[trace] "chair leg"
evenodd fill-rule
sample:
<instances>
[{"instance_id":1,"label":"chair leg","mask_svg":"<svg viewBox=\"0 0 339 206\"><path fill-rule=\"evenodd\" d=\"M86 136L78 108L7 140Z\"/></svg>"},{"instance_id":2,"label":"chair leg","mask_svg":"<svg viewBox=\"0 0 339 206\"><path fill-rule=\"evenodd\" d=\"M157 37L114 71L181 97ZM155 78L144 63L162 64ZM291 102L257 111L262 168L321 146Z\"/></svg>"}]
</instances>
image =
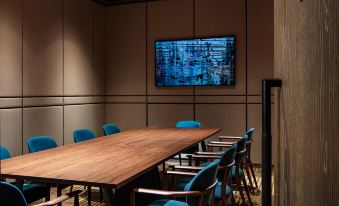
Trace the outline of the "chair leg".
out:
<instances>
[{"instance_id":1,"label":"chair leg","mask_svg":"<svg viewBox=\"0 0 339 206\"><path fill-rule=\"evenodd\" d=\"M74 191L73 190L73 185L71 185L70 188L70 192Z\"/></svg>"},{"instance_id":2,"label":"chair leg","mask_svg":"<svg viewBox=\"0 0 339 206\"><path fill-rule=\"evenodd\" d=\"M91 186L88 186L88 206L91 206Z\"/></svg>"},{"instance_id":3,"label":"chair leg","mask_svg":"<svg viewBox=\"0 0 339 206\"><path fill-rule=\"evenodd\" d=\"M250 188L252 192L253 195L254 193L254 187L252 182L252 178L249 168L247 164L246 163L244 167L249 181Z\"/></svg>"},{"instance_id":4,"label":"chair leg","mask_svg":"<svg viewBox=\"0 0 339 206\"><path fill-rule=\"evenodd\" d=\"M181 153L180 155L179 153L179 164L182 165Z\"/></svg>"},{"instance_id":5,"label":"chair leg","mask_svg":"<svg viewBox=\"0 0 339 206\"><path fill-rule=\"evenodd\" d=\"M255 173L253 167L253 163L252 165L251 159L248 159L250 169L254 180L255 186L258 190L259 189L256 178Z\"/></svg>"},{"instance_id":6,"label":"chair leg","mask_svg":"<svg viewBox=\"0 0 339 206\"><path fill-rule=\"evenodd\" d=\"M50 186L46 186L48 187L48 192L46 198L45 196L45 200L46 202L50 200L50 188L51 190Z\"/></svg>"},{"instance_id":7,"label":"chair leg","mask_svg":"<svg viewBox=\"0 0 339 206\"><path fill-rule=\"evenodd\" d=\"M235 197L233 191L232 191L231 204L233 206L235 206Z\"/></svg>"},{"instance_id":8,"label":"chair leg","mask_svg":"<svg viewBox=\"0 0 339 206\"><path fill-rule=\"evenodd\" d=\"M246 181L245 176L243 176L242 179L246 193L249 201L250 206L252 206L251 198L250 195L248 187Z\"/></svg>"},{"instance_id":9,"label":"chair leg","mask_svg":"<svg viewBox=\"0 0 339 206\"><path fill-rule=\"evenodd\" d=\"M57 197L61 196L62 194L62 190L60 186L58 184L57 187ZM58 203L58 206L62 206L62 203Z\"/></svg>"},{"instance_id":10,"label":"chair leg","mask_svg":"<svg viewBox=\"0 0 339 206\"><path fill-rule=\"evenodd\" d=\"M236 180L237 182L237 186L242 200L243 205L244 204L246 204L246 202L245 198L241 184L241 180L240 177L235 178L238 180Z\"/></svg>"},{"instance_id":11,"label":"chair leg","mask_svg":"<svg viewBox=\"0 0 339 206\"><path fill-rule=\"evenodd\" d=\"M103 203L103 188L101 187L99 188L100 194L100 203Z\"/></svg>"}]
</instances>

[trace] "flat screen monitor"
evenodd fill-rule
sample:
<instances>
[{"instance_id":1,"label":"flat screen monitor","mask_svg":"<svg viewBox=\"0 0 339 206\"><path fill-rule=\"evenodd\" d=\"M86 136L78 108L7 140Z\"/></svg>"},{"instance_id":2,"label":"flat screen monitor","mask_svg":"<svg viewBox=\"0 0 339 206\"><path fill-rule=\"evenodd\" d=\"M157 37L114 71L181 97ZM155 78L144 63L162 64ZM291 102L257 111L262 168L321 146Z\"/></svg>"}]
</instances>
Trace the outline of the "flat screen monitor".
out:
<instances>
[{"instance_id":1,"label":"flat screen monitor","mask_svg":"<svg viewBox=\"0 0 339 206\"><path fill-rule=\"evenodd\" d=\"M210 86L231 85L235 84L235 36L223 36L225 37L211 38L202 38L186 40L180 40L158 41L155 42L155 51L156 55L155 60L155 83L157 87L182 86Z\"/></svg>"}]
</instances>

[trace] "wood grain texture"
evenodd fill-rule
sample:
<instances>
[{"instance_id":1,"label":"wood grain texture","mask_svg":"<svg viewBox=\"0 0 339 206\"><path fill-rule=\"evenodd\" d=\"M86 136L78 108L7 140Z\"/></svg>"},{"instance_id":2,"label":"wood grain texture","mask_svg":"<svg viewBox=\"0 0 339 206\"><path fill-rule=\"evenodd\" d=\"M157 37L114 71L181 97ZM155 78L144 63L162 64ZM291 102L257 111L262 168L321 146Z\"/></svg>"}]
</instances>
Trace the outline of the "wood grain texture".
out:
<instances>
[{"instance_id":1,"label":"wood grain texture","mask_svg":"<svg viewBox=\"0 0 339 206\"><path fill-rule=\"evenodd\" d=\"M279 94L278 122L279 128L277 170L276 195L276 205L286 206L291 205L339 205L339 157L338 153L339 143L338 139L339 129L339 109L338 105L339 87L339 43L338 39L339 33L339 1L335 0L312 1L308 0L301 1L293 0L275 0L275 77L283 79L283 86Z\"/></svg>"},{"instance_id":2,"label":"wood grain texture","mask_svg":"<svg viewBox=\"0 0 339 206\"><path fill-rule=\"evenodd\" d=\"M65 146L30 154L25 155L1 161L1 177L20 178L29 180L75 184L112 187L119 187L136 177L153 168L163 161L220 131L220 128L198 129L158 128L145 128L122 132L111 136L97 138L84 142Z\"/></svg>"}]
</instances>

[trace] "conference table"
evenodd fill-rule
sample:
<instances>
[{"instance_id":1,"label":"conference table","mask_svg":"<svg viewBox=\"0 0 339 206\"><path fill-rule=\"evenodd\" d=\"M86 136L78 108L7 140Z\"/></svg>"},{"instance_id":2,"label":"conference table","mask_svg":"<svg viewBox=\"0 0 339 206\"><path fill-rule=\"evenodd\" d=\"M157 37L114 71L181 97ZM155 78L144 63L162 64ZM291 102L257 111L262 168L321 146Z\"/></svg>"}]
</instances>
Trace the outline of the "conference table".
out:
<instances>
[{"instance_id":1,"label":"conference table","mask_svg":"<svg viewBox=\"0 0 339 206\"><path fill-rule=\"evenodd\" d=\"M19 187L23 180L39 182L102 187L104 190L104 196L106 205L124 205L128 203L128 198L132 187L159 187L159 182L156 181L158 172L158 165L179 153L193 146L219 132L221 128L200 128L188 129L174 128L148 127L139 129L130 130L108 136L100 137L83 142L62 146L55 148L34 153L27 154L0 161L0 177L16 179ZM156 183L150 183L153 178Z\"/></svg>"}]
</instances>

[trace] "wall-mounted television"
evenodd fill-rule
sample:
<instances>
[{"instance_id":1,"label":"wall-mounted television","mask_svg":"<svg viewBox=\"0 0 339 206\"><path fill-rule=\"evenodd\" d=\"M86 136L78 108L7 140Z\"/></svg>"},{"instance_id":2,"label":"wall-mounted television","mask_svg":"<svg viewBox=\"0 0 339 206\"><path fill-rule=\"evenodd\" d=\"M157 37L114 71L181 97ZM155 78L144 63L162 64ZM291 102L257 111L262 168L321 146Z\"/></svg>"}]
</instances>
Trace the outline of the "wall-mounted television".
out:
<instances>
[{"instance_id":1,"label":"wall-mounted television","mask_svg":"<svg viewBox=\"0 0 339 206\"><path fill-rule=\"evenodd\" d=\"M185 40L178 40L156 41L155 44L155 51L156 55L155 60L155 85L158 87L181 86L210 86L235 85L235 45L236 41L235 36L223 36L225 37L209 38L201 38Z\"/></svg>"}]
</instances>

